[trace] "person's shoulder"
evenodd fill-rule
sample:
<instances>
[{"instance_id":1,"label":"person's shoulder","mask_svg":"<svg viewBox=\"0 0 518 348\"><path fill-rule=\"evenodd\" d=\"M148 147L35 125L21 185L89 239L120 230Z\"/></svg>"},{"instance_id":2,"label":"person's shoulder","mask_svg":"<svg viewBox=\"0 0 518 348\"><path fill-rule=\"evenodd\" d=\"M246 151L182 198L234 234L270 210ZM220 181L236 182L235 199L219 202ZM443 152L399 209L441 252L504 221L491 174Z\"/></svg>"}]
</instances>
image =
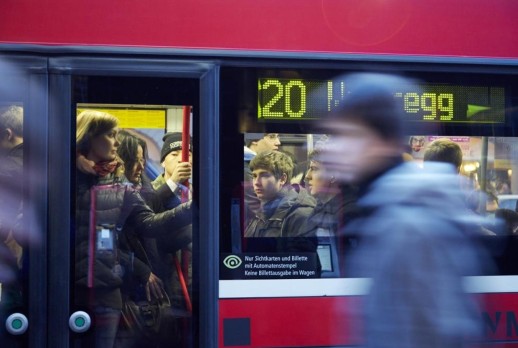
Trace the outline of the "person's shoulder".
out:
<instances>
[{"instance_id":1,"label":"person's shoulder","mask_svg":"<svg viewBox=\"0 0 518 348\"><path fill-rule=\"evenodd\" d=\"M152 187L156 190L162 186L162 185L166 184L166 181L162 173L161 175L159 175L152 181L151 182Z\"/></svg>"},{"instance_id":2,"label":"person's shoulder","mask_svg":"<svg viewBox=\"0 0 518 348\"><path fill-rule=\"evenodd\" d=\"M313 209L317 203L314 197L310 195L310 194L303 186L296 184L292 184L294 185L289 185L286 189L285 199L291 206L299 208L308 207Z\"/></svg>"},{"instance_id":3,"label":"person's shoulder","mask_svg":"<svg viewBox=\"0 0 518 348\"><path fill-rule=\"evenodd\" d=\"M300 216L309 217L313 213L316 206L316 202L315 198L311 196L307 190L300 186L298 189L299 190L293 189L292 197L289 203L290 208L287 216Z\"/></svg>"}]
</instances>

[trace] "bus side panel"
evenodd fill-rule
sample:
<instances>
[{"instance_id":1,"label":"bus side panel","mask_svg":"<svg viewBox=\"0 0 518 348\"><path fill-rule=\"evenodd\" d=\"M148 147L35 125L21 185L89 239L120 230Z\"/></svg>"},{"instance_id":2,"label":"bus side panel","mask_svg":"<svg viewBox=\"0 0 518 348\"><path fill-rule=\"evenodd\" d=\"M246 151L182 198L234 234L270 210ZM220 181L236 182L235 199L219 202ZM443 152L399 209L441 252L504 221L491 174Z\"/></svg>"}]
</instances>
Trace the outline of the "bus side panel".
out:
<instances>
[{"instance_id":1,"label":"bus side panel","mask_svg":"<svg viewBox=\"0 0 518 348\"><path fill-rule=\"evenodd\" d=\"M220 329L219 346L274 347L300 347L323 346L352 345L360 343L361 334L360 323L351 321L347 318L354 318L353 311L360 305L361 297L357 296L346 296L344 297L312 297L290 298L264 298L220 299L219 304L220 310L219 319ZM239 335L244 336L240 339L235 337L233 330L240 330ZM249 330L249 339L247 342L246 331Z\"/></svg>"},{"instance_id":2,"label":"bus side panel","mask_svg":"<svg viewBox=\"0 0 518 348\"><path fill-rule=\"evenodd\" d=\"M219 299L220 310L219 317L220 332L219 339L219 347L294 347L337 346L358 345L362 340L361 323L355 318L359 317L354 314L361 304L361 296L346 296L338 297L265 298ZM476 299L485 304L481 316L485 330L485 337L484 342L472 347L496 347L500 348L511 347L518 347L518 293L474 294Z\"/></svg>"},{"instance_id":3,"label":"bus side panel","mask_svg":"<svg viewBox=\"0 0 518 348\"><path fill-rule=\"evenodd\" d=\"M264 0L260 2L155 0L150 4L144 1L131 1L122 7L118 1L80 0L73 1L57 0L38 1L28 0L0 1L0 12L2 33L0 42L69 45L106 45L152 47L227 49L250 50L295 51L371 54L404 54L445 56L518 58L516 14L518 2L511 0L438 0L417 2L409 0L377 1L367 0L333 1ZM117 14L110 20L106 20L106 15Z\"/></svg>"},{"instance_id":4,"label":"bus side panel","mask_svg":"<svg viewBox=\"0 0 518 348\"><path fill-rule=\"evenodd\" d=\"M493 342L502 341L516 341L516 345L518 346L518 293L492 293L478 295L483 302L485 310L482 313L482 319L484 323L486 339Z\"/></svg>"}]
</instances>

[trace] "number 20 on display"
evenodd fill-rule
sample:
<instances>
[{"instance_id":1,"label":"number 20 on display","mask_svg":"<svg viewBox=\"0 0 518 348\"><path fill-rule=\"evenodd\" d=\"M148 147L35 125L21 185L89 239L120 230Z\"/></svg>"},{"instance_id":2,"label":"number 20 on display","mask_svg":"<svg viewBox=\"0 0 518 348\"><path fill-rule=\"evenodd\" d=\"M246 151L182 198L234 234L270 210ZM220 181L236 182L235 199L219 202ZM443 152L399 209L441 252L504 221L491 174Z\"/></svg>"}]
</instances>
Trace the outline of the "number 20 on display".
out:
<instances>
[{"instance_id":1,"label":"number 20 on display","mask_svg":"<svg viewBox=\"0 0 518 348\"><path fill-rule=\"evenodd\" d=\"M258 84L258 89L261 102L259 106L259 117L270 118L283 118L285 117L298 119L315 117L320 112L329 112L334 107L338 106L344 96L345 90L344 82L336 83L335 93L332 80L303 80L281 79L259 79ZM308 99L308 94L312 96Z\"/></svg>"},{"instance_id":2,"label":"number 20 on display","mask_svg":"<svg viewBox=\"0 0 518 348\"><path fill-rule=\"evenodd\" d=\"M269 79L263 82L260 79L258 87L259 91L264 91L269 89L278 90L266 103L263 107L259 107L259 115L266 118L283 118L285 113L291 118L301 118L306 112L306 86L301 80L290 80L284 85L280 80L274 79ZM301 98L292 98L292 93L298 93ZM298 100L298 105L292 105L292 99ZM283 97L284 103L277 105L276 104L280 102ZM281 111L273 111L272 109L279 110Z\"/></svg>"}]
</instances>

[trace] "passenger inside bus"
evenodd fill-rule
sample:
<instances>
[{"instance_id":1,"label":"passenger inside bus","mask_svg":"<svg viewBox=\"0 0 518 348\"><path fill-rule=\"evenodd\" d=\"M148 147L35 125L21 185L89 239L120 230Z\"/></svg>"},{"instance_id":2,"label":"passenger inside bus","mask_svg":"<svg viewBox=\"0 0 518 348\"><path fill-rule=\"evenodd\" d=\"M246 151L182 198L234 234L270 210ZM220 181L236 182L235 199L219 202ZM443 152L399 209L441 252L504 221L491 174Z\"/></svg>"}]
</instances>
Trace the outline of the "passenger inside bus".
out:
<instances>
[{"instance_id":1,"label":"passenger inside bus","mask_svg":"<svg viewBox=\"0 0 518 348\"><path fill-rule=\"evenodd\" d=\"M176 132L168 132L163 137L163 144L161 149L160 158L161 165L164 169L164 173L158 176L152 183L153 187L161 198L163 206L167 209L173 209L179 206L185 201L190 201L192 198L192 186L190 182L192 179L192 139L189 139L189 161L186 162L182 161L182 133ZM181 287L181 278L185 277L186 286L190 287L192 283L192 262L189 254L192 249L192 223L178 230L176 234L176 238L171 238L167 236L157 238L158 250L163 267L161 273L166 285L165 286L167 292L175 308L187 310L186 302ZM175 272L175 261L182 258L184 265L184 273L180 274L177 268ZM169 196L172 191L174 196Z\"/></svg>"},{"instance_id":2,"label":"passenger inside bus","mask_svg":"<svg viewBox=\"0 0 518 348\"><path fill-rule=\"evenodd\" d=\"M316 200L317 204L313 212L308 219L303 235L314 235L318 237L326 237L337 236L339 231L343 228L347 221L357 215L358 211L356 206L357 190L355 186L340 183L321 161L320 156L325 149L323 146L312 151L309 155L309 168L306 175L306 188L309 192Z\"/></svg>"},{"instance_id":3,"label":"passenger inside bus","mask_svg":"<svg viewBox=\"0 0 518 348\"><path fill-rule=\"evenodd\" d=\"M124 273L134 268L134 260L119 248L116 231L120 230L125 234L125 228L131 226L139 235L153 238L165 234L174 233L170 226L182 227L191 223L192 219L190 202L176 209L155 214L135 191L120 184L125 182L121 161L117 155L117 150L120 145L117 135L118 131L118 121L116 117L106 113L88 110L81 113L77 118L76 142L78 153L95 164L93 168L97 175L84 173L80 169L76 172L75 263L75 305L93 314L95 326L94 334L90 336L98 347L113 347L120 319L122 304L121 290ZM97 241L93 244L91 235L97 235Z\"/></svg>"},{"instance_id":4,"label":"passenger inside bus","mask_svg":"<svg viewBox=\"0 0 518 348\"><path fill-rule=\"evenodd\" d=\"M448 163L454 166L457 173L460 173L461 166L463 161L463 156L462 151L459 145L451 140L447 138L440 138L435 140L426 147L423 158L423 162L437 162Z\"/></svg>"},{"instance_id":5,"label":"passenger inside bus","mask_svg":"<svg viewBox=\"0 0 518 348\"><path fill-rule=\"evenodd\" d=\"M244 225L247 226L250 221L260 209L260 201L254 192L252 180L252 173L250 169L250 161L259 153L278 150L281 145L279 134L275 133L249 133L245 135L244 158L244 192L245 210Z\"/></svg>"},{"instance_id":6,"label":"passenger inside bus","mask_svg":"<svg viewBox=\"0 0 518 348\"><path fill-rule=\"evenodd\" d=\"M156 239L141 236L129 225L120 239L122 249L134 254L144 266L139 269L135 261L133 271L127 276L122 290L123 302L130 298L133 302L152 298L172 298L173 280L171 276L174 267L171 262L171 257L160 253ZM144 170L147 158L147 145L144 140L123 130L119 132L120 145L118 149L119 156L124 163L124 174L140 193L150 208L155 212L161 212L165 210L163 203L169 201L174 194L170 189L163 191L168 197L160 197L151 185L151 183ZM171 307L167 307L169 310L163 310L157 334L149 337L131 326L131 317L123 320L119 329L118 340L122 347L140 347L144 345L153 347L170 345L179 342L179 331L176 325ZM168 239L178 239L180 234L176 233ZM141 280L150 279L146 282Z\"/></svg>"},{"instance_id":7,"label":"passenger inside bus","mask_svg":"<svg viewBox=\"0 0 518 348\"><path fill-rule=\"evenodd\" d=\"M268 151L256 155L250 163L253 179L254 191L261 203L260 210L248 225L245 231L245 237L289 237L302 236L303 227L315 206L315 200L301 187L298 192L289 184L294 166L290 156L278 151Z\"/></svg>"},{"instance_id":8,"label":"passenger inside bus","mask_svg":"<svg viewBox=\"0 0 518 348\"><path fill-rule=\"evenodd\" d=\"M185 162L181 161L182 149L182 133L176 132L172 132L164 134L160 161L161 165L164 169L164 173L158 176L152 183L153 186L158 192L166 188L162 185L167 185L175 195L173 199L165 204L165 208L174 208L182 202L182 194L187 201L192 197L192 189L190 183L192 176L192 140L190 140L189 161Z\"/></svg>"},{"instance_id":9,"label":"passenger inside bus","mask_svg":"<svg viewBox=\"0 0 518 348\"><path fill-rule=\"evenodd\" d=\"M468 186L462 184L461 180L466 179L460 175L461 166L463 162L463 156L461 148L458 144L447 138L440 138L435 140L426 147L423 158L425 169L428 162L438 162L451 164L459 175L459 184L461 189ZM485 204L477 199L476 202L469 202L469 197L479 197L478 193L466 192L466 207L469 212L473 212L477 215L473 215L473 221L477 226L471 231L466 231L478 235L493 236L497 234L495 230L497 226L491 221L484 218L480 211L480 204Z\"/></svg>"}]
</instances>

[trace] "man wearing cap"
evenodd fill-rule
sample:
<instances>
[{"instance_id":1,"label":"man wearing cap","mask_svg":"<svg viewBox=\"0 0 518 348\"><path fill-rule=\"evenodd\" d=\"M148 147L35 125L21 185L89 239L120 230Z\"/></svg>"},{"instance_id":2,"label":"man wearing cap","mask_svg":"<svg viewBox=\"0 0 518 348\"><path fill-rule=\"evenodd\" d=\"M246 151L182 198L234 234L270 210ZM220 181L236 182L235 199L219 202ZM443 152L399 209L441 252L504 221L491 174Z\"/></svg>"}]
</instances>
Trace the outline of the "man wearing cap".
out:
<instances>
[{"instance_id":1,"label":"man wearing cap","mask_svg":"<svg viewBox=\"0 0 518 348\"><path fill-rule=\"evenodd\" d=\"M164 174L160 175L152 182L152 186L156 191L166 209L171 209L181 204L182 200L182 192L191 199L191 188L188 181L192 176L192 138L189 139L189 162L182 162L182 133L178 132L168 132L163 137L164 144L162 145L160 162L164 170ZM158 238L157 242L160 258L167 261L164 262L165 267L159 271L160 276L164 279L165 287L172 303L177 309L185 305L180 285L179 278L175 271L170 257L165 256L171 254L175 255L180 258L186 250L192 249L192 224L178 230L176 239L166 238ZM192 280L192 263L188 260L188 268L187 272L184 276L189 287ZM186 241L190 241L187 246Z\"/></svg>"},{"instance_id":2,"label":"man wearing cap","mask_svg":"<svg viewBox=\"0 0 518 348\"><path fill-rule=\"evenodd\" d=\"M165 206L170 209L181 203L180 198L182 196L182 192L188 193L190 198L190 185L187 181L191 179L192 173L192 151L191 138L190 141L189 162L182 162L182 133L178 132L171 132L164 135L163 140L164 142L161 151L161 164L164 169L164 173L156 178L152 183L154 189L159 191L167 185L174 194L175 192L175 197L169 202Z\"/></svg>"}]
</instances>

